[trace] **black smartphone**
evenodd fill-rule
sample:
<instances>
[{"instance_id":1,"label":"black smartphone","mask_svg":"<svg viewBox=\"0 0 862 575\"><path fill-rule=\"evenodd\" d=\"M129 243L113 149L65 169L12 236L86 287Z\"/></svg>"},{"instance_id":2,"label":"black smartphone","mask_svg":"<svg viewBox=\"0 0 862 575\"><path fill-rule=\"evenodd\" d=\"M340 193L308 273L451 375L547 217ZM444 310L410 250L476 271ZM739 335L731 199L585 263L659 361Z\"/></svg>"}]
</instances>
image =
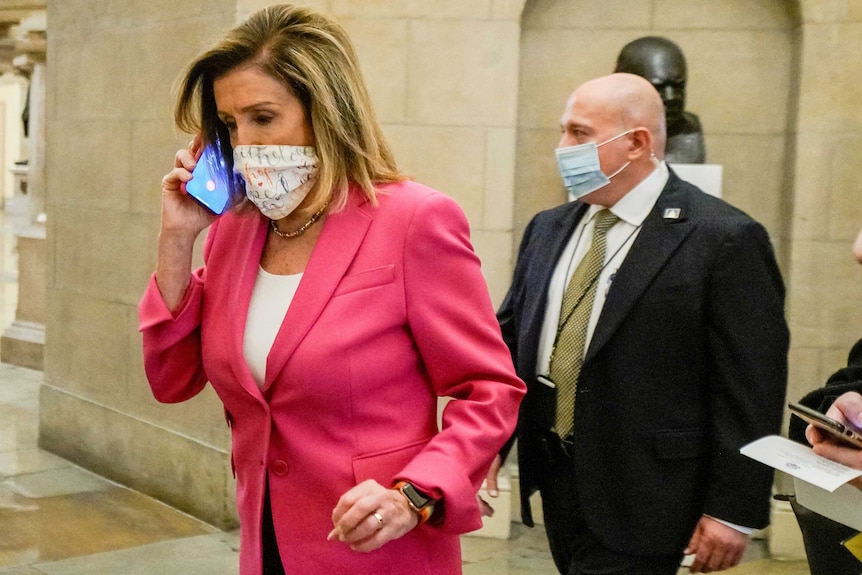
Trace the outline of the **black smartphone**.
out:
<instances>
[{"instance_id":1,"label":"black smartphone","mask_svg":"<svg viewBox=\"0 0 862 575\"><path fill-rule=\"evenodd\" d=\"M790 403L788 406L791 412L813 426L826 432L841 441L857 448L862 448L862 435L850 429L840 422L828 417L820 412L797 403Z\"/></svg>"},{"instance_id":2,"label":"black smartphone","mask_svg":"<svg viewBox=\"0 0 862 575\"><path fill-rule=\"evenodd\" d=\"M186 183L186 190L189 195L214 214L220 215L229 207L231 192L227 170L227 168L217 143L205 147L192 172L193 178Z\"/></svg>"}]
</instances>

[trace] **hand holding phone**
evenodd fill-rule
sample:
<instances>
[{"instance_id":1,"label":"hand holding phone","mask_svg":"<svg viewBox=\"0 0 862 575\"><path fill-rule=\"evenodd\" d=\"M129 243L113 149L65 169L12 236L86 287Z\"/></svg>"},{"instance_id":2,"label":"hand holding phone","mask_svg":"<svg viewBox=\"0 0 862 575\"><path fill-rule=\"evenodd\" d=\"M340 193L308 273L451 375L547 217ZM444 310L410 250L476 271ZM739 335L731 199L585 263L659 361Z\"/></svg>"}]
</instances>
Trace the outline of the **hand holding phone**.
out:
<instances>
[{"instance_id":1,"label":"hand holding phone","mask_svg":"<svg viewBox=\"0 0 862 575\"><path fill-rule=\"evenodd\" d=\"M844 444L857 448L862 449L862 435L849 428L842 423L827 416L815 410L797 403L790 403L788 407L792 413L817 428L824 431Z\"/></svg>"},{"instance_id":2,"label":"hand holding phone","mask_svg":"<svg viewBox=\"0 0 862 575\"><path fill-rule=\"evenodd\" d=\"M222 157L221 152L217 143L205 147L192 172L192 179L187 182L185 186L188 194L211 212L217 215L222 214L229 206L231 193L226 165Z\"/></svg>"}]
</instances>

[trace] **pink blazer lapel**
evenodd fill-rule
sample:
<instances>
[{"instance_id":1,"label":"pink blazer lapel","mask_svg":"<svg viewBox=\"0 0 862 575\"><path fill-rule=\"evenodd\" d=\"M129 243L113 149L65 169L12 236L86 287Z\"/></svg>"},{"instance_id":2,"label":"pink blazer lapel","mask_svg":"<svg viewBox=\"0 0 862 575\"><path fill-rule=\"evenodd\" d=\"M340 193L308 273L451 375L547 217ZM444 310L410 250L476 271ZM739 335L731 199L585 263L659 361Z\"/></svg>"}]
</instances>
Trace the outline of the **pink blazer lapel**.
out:
<instances>
[{"instance_id":1,"label":"pink blazer lapel","mask_svg":"<svg viewBox=\"0 0 862 575\"><path fill-rule=\"evenodd\" d=\"M301 281L268 357L264 390L271 385L322 312L357 253L372 221L372 214L362 206L367 200L359 193L351 191L351 197L343 211L328 216Z\"/></svg>"},{"instance_id":2,"label":"pink blazer lapel","mask_svg":"<svg viewBox=\"0 0 862 575\"><path fill-rule=\"evenodd\" d=\"M268 220L261 215L257 217L249 217L242 224L251 228L248 234L252 237L252 241L244 244L244 248L238 245L234 262L237 273L236 289L234 289L229 312L232 314L231 329L232 344L234 351L233 357L231 362L235 377L250 394L263 399L262 392L255 382L246 362L243 351L243 343L250 301L252 293L259 269L260 261L269 227Z\"/></svg>"}]
</instances>

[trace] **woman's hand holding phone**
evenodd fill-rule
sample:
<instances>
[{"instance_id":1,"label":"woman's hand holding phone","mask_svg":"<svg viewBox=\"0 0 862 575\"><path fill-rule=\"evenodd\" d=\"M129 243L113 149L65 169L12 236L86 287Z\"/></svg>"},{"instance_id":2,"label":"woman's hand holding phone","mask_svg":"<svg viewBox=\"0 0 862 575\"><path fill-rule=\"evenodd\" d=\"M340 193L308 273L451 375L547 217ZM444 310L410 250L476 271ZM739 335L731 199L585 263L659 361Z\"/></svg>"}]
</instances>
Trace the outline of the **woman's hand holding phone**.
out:
<instances>
[{"instance_id":1,"label":"woman's hand holding phone","mask_svg":"<svg viewBox=\"0 0 862 575\"><path fill-rule=\"evenodd\" d=\"M833 417L797 403L790 403L789 407L792 413L811 425L809 429L818 430L818 436L812 435L811 438L822 441L827 439L847 444L856 448L862 449L862 436L855 430L844 423L844 417L839 408L832 412Z\"/></svg>"},{"instance_id":2,"label":"woman's hand holding phone","mask_svg":"<svg viewBox=\"0 0 862 575\"><path fill-rule=\"evenodd\" d=\"M185 182L185 190L190 196L215 215L220 215L229 208L231 201L231 192L230 177L226 163L223 158L220 144L217 140L215 143L205 146L202 151L197 157L197 162L192 172L192 180Z\"/></svg>"},{"instance_id":3,"label":"woman's hand holding phone","mask_svg":"<svg viewBox=\"0 0 862 575\"><path fill-rule=\"evenodd\" d=\"M201 136L196 136L187 149L180 149L175 156L175 167L162 179L161 198L161 226L158 242L158 259L156 271L156 281L165 304L172 312L178 309L183 301L190 282L193 250L197 236L218 217L209 211L188 195L184 189L185 183L192 179L192 171L201 152Z\"/></svg>"},{"instance_id":4,"label":"woman's hand holding phone","mask_svg":"<svg viewBox=\"0 0 862 575\"><path fill-rule=\"evenodd\" d=\"M175 154L175 166L162 180L162 233L173 235L191 236L192 241L218 217L202 206L186 193L185 186L193 177L192 173L203 150L201 135L196 135L187 149L181 149Z\"/></svg>"},{"instance_id":5,"label":"woman's hand holding phone","mask_svg":"<svg viewBox=\"0 0 862 575\"><path fill-rule=\"evenodd\" d=\"M806 430L806 438L812 445L814 452L826 458L856 469L862 469L862 450L846 442L840 441L829 433L817 428L811 423ZM862 395L855 392L847 392L839 397L827 411L826 416L836 421L850 430L862 431ZM849 483L862 490L862 478L857 478Z\"/></svg>"}]
</instances>

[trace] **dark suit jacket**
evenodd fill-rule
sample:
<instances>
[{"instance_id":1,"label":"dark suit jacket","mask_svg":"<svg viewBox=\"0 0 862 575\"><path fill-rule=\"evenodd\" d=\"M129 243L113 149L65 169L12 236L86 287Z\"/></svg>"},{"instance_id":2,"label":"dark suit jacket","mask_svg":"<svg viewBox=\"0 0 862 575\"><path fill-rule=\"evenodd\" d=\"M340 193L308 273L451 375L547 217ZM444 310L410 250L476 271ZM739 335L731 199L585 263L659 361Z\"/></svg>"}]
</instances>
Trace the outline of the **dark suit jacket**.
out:
<instances>
[{"instance_id":1,"label":"dark suit jacket","mask_svg":"<svg viewBox=\"0 0 862 575\"><path fill-rule=\"evenodd\" d=\"M739 210L681 180L673 172L614 279L585 358L576 394L574 431L577 492L590 530L609 548L630 554L665 555L681 553L702 513L741 525L760 528L768 523L772 469L739 455L739 447L757 438L780 431L787 374L788 331L784 317L784 287L765 228ZM538 436L553 425L555 391L535 381L535 368L549 282L558 258L587 206L577 201L538 214L525 229L512 286L497 315L519 375L529 384L520 412L518 450L523 520L532 525L529 497L537 489ZM667 208L679 208L679 218L664 218Z\"/></svg>"}]
</instances>

